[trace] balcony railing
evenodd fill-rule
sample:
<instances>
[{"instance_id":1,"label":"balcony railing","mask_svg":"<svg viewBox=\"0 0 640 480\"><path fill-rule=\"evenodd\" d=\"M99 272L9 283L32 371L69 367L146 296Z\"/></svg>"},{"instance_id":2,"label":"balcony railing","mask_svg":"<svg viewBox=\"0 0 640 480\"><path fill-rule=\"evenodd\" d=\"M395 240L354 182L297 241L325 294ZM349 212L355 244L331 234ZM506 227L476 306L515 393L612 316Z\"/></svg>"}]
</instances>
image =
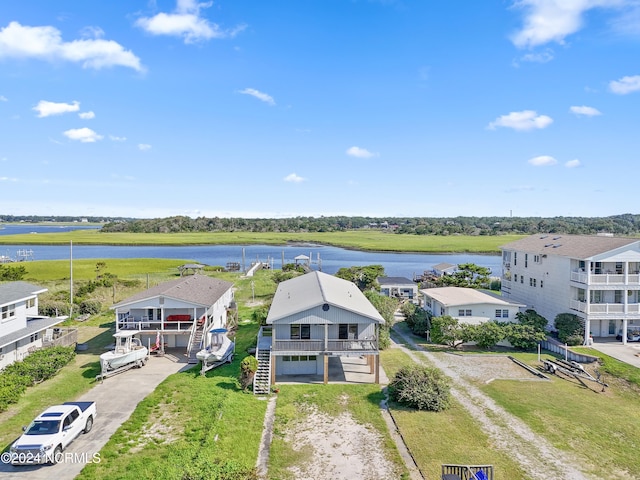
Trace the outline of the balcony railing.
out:
<instances>
[{"instance_id":1,"label":"balcony railing","mask_svg":"<svg viewBox=\"0 0 640 480\"><path fill-rule=\"evenodd\" d=\"M625 281L625 275L616 273L590 274L583 272L571 272L571 281L587 284L596 285L638 285L640 282L640 274L634 273L626 275L626 284Z\"/></svg>"},{"instance_id":2,"label":"balcony railing","mask_svg":"<svg viewBox=\"0 0 640 480\"><path fill-rule=\"evenodd\" d=\"M625 312L625 305L618 303L590 303L587 308L587 303L576 300L572 300L570 303L570 309L589 314L635 314L640 313L640 303L627 303Z\"/></svg>"},{"instance_id":3,"label":"balcony railing","mask_svg":"<svg viewBox=\"0 0 640 480\"><path fill-rule=\"evenodd\" d=\"M145 317L138 317L136 318L129 316L118 321L118 330L141 330L188 331L194 326L194 320L184 321L173 321L149 320Z\"/></svg>"},{"instance_id":4,"label":"balcony railing","mask_svg":"<svg viewBox=\"0 0 640 480\"><path fill-rule=\"evenodd\" d=\"M327 340L327 347L325 350L325 342L323 339L303 340L283 340L273 339L272 351L287 351L296 352L300 351L307 352L347 352L354 351L359 352L374 351L378 351L378 341L375 339L352 339L348 340L338 339L331 339Z\"/></svg>"}]
</instances>

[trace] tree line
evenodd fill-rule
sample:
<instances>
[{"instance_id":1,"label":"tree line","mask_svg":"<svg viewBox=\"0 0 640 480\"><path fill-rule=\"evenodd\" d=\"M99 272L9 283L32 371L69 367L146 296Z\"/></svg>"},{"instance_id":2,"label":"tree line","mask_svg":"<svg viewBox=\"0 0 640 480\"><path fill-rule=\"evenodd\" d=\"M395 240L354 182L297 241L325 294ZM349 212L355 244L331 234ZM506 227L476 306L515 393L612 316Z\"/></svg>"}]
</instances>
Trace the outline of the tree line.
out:
<instances>
[{"instance_id":1,"label":"tree line","mask_svg":"<svg viewBox=\"0 0 640 480\"><path fill-rule=\"evenodd\" d=\"M337 232L364 229L380 230L394 234L437 235L492 235L521 234L526 235L542 233L563 234L586 234L609 233L617 235L633 235L640 234L640 214L622 214L605 217L445 217L361 217L334 216L277 218L239 218L203 217L193 218L184 216L150 219L120 219L105 224L101 230L106 232L159 233L210 232L272 232L295 233L318 232Z\"/></svg>"}]
</instances>

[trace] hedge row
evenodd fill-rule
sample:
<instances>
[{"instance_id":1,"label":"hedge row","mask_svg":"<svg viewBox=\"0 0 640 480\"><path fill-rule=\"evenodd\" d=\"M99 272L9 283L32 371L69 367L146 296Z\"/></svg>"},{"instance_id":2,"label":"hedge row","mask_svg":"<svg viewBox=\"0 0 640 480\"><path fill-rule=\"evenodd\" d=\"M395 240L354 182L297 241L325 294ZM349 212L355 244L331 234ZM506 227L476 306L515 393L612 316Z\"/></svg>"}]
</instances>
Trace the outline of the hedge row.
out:
<instances>
[{"instance_id":1,"label":"hedge row","mask_svg":"<svg viewBox=\"0 0 640 480\"><path fill-rule=\"evenodd\" d=\"M73 346L63 347L58 346L40 349L36 351L28 356L22 361L18 361L6 367L0 374L0 412L5 411L10 404L17 402L28 386L34 385L54 376L59 370L70 362L75 357L75 349Z\"/></svg>"}]
</instances>

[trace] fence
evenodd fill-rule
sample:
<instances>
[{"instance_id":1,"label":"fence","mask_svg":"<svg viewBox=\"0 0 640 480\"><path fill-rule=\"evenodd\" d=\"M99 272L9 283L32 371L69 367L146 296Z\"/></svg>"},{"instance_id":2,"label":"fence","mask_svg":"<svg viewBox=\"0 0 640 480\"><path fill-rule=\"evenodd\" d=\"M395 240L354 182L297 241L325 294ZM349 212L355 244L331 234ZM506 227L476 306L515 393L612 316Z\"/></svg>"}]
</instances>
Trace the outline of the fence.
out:
<instances>
[{"instance_id":1,"label":"fence","mask_svg":"<svg viewBox=\"0 0 640 480\"><path fill-rule=\"evenodd\" d=\"M592 363L598 361L598 357L590 355L575 352L558 341L548 336L546 341L541 342L541 348L561 355L570 361L574 361L580 363Z\"/></svg>"}]
</instances>

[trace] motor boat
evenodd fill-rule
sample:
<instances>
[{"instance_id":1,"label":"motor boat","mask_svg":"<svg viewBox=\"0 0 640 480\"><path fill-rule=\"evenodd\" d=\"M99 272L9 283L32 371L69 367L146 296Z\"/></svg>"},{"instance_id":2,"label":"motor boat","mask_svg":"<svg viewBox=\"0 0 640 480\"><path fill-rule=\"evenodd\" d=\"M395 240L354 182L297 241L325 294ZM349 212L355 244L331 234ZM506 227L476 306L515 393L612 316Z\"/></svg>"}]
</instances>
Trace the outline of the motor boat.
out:
<instances>
[{"instance_id":1,"label":"motor boat","mask_svg":"<svg viewBox=\"0 0 640 480\"><path fill-rule=\"evenodd\" d=\"M144 346L139 338L134 336L141 332L135 331L121 331L114 334L115 342L115 349L101 354L100 357L101 367L103 374L109 372L125 367L134 366L142 367L146 363L148 356L148 349Z\"/></svg>"},{"instance_id":2,"label":"motor boat","mask_svg":"<svg viewBox=\"0 0 640 480\"><path fill-rule=\"evenodd\" d=\"M196 358L206 364L208 364L225 361L233 353L235 345L227 336L228 329L220 328L210 330L208 337L209 337L209 341L205 348L196 353Z\"/></svg>"}]
</instances>

